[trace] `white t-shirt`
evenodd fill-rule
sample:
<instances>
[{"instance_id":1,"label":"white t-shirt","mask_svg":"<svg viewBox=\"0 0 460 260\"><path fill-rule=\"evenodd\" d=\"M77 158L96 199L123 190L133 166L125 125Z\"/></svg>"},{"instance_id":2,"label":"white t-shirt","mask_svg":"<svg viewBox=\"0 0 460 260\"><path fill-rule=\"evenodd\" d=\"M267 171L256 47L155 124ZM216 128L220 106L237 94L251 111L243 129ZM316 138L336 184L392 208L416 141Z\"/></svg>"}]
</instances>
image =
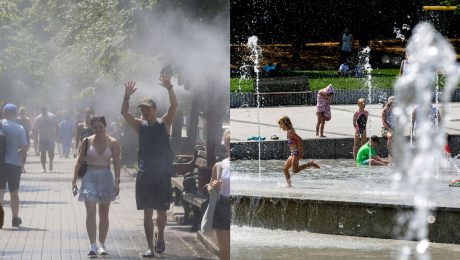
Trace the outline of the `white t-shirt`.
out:
<instances>
[{"instance_id":1,"label":"white t-shirt","mask_svg":"<svg viewBox=\"0 0 460 260\"><path fill-rule=\"evenodd\" d=\"M222 195L228 197L230 196L230 179L231 175L230 168L230 159L228 158L216 164L218 165L217 166L218 173L221 172L221 179L222 183L220 193Z\"/></svg>"}]
</instances>

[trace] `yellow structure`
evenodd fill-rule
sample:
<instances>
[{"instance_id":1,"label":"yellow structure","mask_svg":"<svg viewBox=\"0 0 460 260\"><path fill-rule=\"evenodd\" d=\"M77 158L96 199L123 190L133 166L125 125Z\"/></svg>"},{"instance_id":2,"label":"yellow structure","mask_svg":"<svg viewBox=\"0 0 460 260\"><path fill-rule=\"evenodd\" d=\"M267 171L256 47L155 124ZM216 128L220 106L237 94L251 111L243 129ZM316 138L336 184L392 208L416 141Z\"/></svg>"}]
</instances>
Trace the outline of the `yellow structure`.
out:
<instances>
[{"instance_id":1,"label":"yellow structure","mask_svg":"<svg viewBox=\"0 0 460 260\"><path fill-rule=\"evenodd\" d=\"M457 6L424 6L421 8L425 11L455 11L457 8Z\"/></svg>"}]
</instances>

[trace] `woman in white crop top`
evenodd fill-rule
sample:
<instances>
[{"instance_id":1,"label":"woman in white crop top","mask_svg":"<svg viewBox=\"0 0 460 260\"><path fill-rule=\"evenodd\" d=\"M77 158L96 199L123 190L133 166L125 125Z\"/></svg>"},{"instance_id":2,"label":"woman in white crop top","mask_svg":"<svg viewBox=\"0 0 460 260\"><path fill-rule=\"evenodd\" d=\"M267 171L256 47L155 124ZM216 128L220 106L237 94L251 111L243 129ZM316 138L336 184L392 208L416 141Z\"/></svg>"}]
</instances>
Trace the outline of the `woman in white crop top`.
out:
<instances>
[{"instance_id":1,"label":"woman in white crop top","mask_svg":"<svg viewBox=\"0 0 460 260\"><path fill-rule=\"evenodd\" d=\"M223 140L227 151L227 158L222 161L215 164L212 170L212 174L210 182L208 186L208 191L214 188L220 191L220 198L216 205L213 220L213 229L215 230L220 252L220 259L223 260L230 259L230 219L231 215L230 194L230 179L231 175L230 168L230 131L227 130L224 134ZM217 178L220 174L220 179Z\"/></svg>"},{"instance_id":2,"label":"woman in white crop top","mask_svg":"<svg viewBox=\"0 0 460 260\"><path fill-rule=\"evenodd\" d=\"M108 254L104 244L107 236L109 225L109 209L111 201L114 201L119 192L120 174L120 146L116 139L106 134L106 122L104 116L98 115L92 115L90 120L92 128L95 134L83 139L77 161L74 170L74 177L72 183L72 187L77 191L77 174L81 164L86 159L88 166L86 173L82 179L78 199L85 202L86 210L86 224L88 235L90 239L90 247L89 256L104 255ZM99 211L99 248L96 243L96 235L97 231L96 216ZM110 163L113 159L113 164L115 179L110 169ZM100 207L97 212L97 205Z\"/></svg>"}]
</instances>

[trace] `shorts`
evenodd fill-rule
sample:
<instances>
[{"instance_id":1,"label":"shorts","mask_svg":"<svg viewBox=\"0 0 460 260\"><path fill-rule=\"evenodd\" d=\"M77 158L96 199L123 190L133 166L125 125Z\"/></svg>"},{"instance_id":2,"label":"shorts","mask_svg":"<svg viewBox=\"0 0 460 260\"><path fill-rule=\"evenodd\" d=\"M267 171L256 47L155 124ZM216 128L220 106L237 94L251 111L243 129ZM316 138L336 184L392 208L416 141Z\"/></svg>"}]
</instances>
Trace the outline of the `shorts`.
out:
<instances>
[{"instance_id":1,"label":"shorts","mask_svg":"<svg viewBox=\"0 0 460 260\"><path fill-rule=\"evenodd\" d=\"M81 201L105 204L115 200L116 194L114 179L113 175L109 169L88 169L82 180L78 200Z\"/></svg>"},{"instance_id":2,"label":"shorts","mask_svg":"<svg viewBox=\"0 0 460 260\"><path fill-rule=\"evenodd\" d=\"M162 174L149 172L145 172L139 171L136 180L136 205L138 210L150 209L159 210L169 210L170 205L172 196L171 175L167 173Z\"/></svg>"},{"instance_id":3,"label":"shorts","mask_svg":"<svg viewBox=\"0 0 460 260\"><path fill-rule=\"evenodd\" d=\"M214 214L213 223L213 229L231 230L230 229L231 207L230 198L221 195L219 200L216 205Z\"/></svg>"},{"instance_id":4,"label":"shorts","mask_svg":"<svg viewBox=\"0 0 460 260\"><path fill-rule=\"evenodd\" d=\"M22 171L21 166L14 165L6 163L0 167L0 189L1 189L5 190L8 183L8 188L10 192L14 192L19 190L19 186L21 177L21 173Z\"/></svg>"},{"instance_id":5,"label":"shorts","mask_svg":"<svg viewBox=\"0 0 460 260\"><path fill-rule=\"evenodd\" d=\"M362 165L369 165L369 159L365 160L362 162Z\"/></svg>"},{"instance_id":6,"label":"shorts","mask_svg":"<svg viewBox=\"0 0 460 260\"><path fill-rule=\"evenodd\" d=\"M40 153L43 153L47 151L50 153L54 153L55 143L55 142L50 140L48 141L39 141L39 149Z\"/></svg>"}]
</instances>

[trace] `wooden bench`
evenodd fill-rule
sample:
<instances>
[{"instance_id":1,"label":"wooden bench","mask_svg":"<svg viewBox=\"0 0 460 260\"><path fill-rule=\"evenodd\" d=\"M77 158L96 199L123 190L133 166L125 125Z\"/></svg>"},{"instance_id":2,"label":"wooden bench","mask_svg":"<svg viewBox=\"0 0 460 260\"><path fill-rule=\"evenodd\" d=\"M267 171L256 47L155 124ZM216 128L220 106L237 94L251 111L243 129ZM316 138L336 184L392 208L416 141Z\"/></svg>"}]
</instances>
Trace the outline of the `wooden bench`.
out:
<instances>
[{"instance_id":1,"label":"wooden bench","mask_svg":"<svg viewBox=\"0 0 460 260\"><path fill-rule=\"evenodd\" d=\"M312 91L310 91L308 77L304 76L300 76L298 77L281 77L263 78L259 79L258 85L259 95L264 99L270 96L288 96L293 94L298 95L305 95L306 97L307 104L312 104ZM255 92L257 88L257 82L258 81L254 80L253 84Z\"/></svg>"},{"instance_id":2,"label":"wooden bench","mask_svg":"<svg viewBox=\"0 0 460 260\"><path fill-rule=\"evenodd\" d=\"M199 180L203 183L203 178L209 178L206 183L209 183L210 176L209 177L203 171L207 171L206 152L201 150L196 153L196 158L194 158L194 168L192 172L193 174L188 173L182 176L172 177L171 182L175 196L175 206L182 205L184 209L184 216L183 220L180 224L184 225L192 223L191 231L196 231L200 229L202 215L204 212L208 200L206 196L201 193L200 188L198 184ZM190 178L196 186L196 190L191 192L187 191L187 187L184 187L184 178ZM189 217L191 212L193 212L193 218Z\"/></svg>"},{"instance_id":3,"label":"wooden bench","mask_svg":"<svg viewBox=\"0 0 460 260\"><path fill-rule=\"evenodd\" d=\"M200 145L196 145L194 148L194 154L192 155L176 155L175 159L173 163L176 169L176 176L180 176L186 174L186 173L194 171L195 167L197 167L196 162L197 159L201 157L200 151L204 152L205 148L205 147Z\"/></svg>"}]
</instances>

